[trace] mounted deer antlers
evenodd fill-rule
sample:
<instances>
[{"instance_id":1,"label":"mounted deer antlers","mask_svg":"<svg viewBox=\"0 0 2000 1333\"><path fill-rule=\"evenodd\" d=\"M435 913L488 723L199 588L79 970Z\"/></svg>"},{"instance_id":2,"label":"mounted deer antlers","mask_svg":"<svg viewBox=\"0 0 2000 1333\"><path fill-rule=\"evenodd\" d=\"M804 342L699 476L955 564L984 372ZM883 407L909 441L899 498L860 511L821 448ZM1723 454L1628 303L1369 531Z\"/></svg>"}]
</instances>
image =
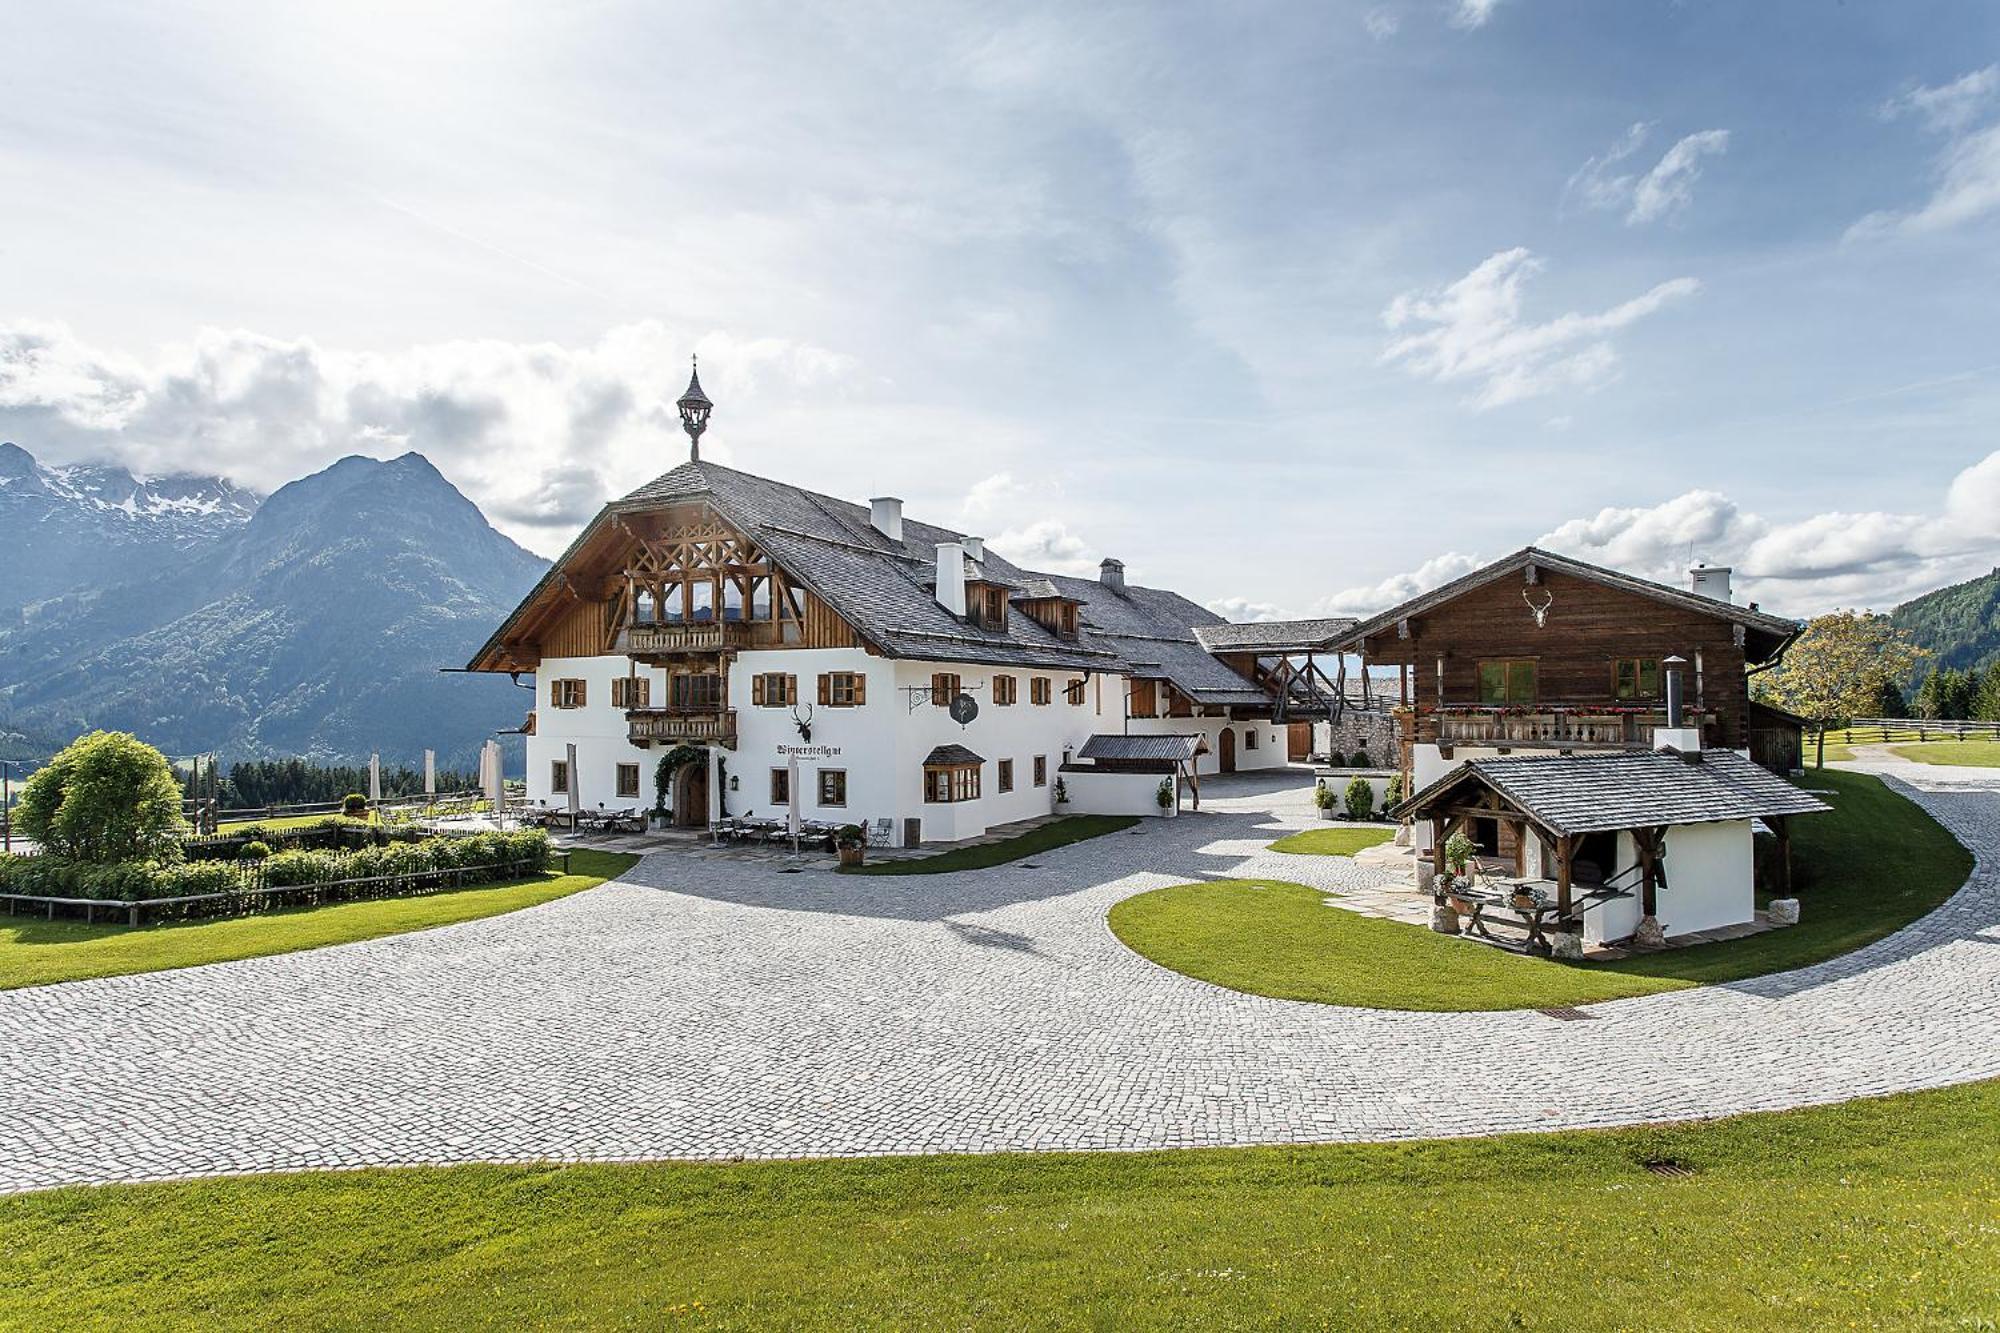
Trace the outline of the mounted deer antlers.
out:
<instances>
[{"instance_id":1,"label":"mounted deer antlers","mask_svg":"<svg viewBox=\"0 0 2000 1333\"><path fill-rule=\"evenodd\" d=\"M804 716L800 715L800 705L795 703L791 710L791 716L803 742L807 744L811 744L812 704L804 704Z\"/></svg>"},{"instance_id":2,"label":"mounted deer antlers","mask_svg":"<svg viewBox=\"0 0 2000 1333\"><path fill-rule=\"evenodd\" d=\"M1530 610L1538 627L1545 627L1546 617L1553 600L1553 595L1545 588L1540 589L1543 598L1538 605L1531 594L1534 590L1523 588L1522 595Z\"/></svg>"}]
</instances>

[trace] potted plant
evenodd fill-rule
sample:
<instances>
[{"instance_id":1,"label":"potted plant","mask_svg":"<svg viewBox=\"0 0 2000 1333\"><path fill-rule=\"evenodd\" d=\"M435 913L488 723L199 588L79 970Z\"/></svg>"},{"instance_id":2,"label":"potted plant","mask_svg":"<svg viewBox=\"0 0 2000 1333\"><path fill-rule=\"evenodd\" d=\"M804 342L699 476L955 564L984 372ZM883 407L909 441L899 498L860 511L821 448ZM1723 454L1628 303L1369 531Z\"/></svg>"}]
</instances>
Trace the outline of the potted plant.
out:
<instances>
[{"instance_id":1,"label":"potted plant","mask_svg":"<svg viewBox=\"0 0 2000 1333\"><path fill-rule=\"evenodd\" d=\"M1053 802L1058 806L1066 805L1069 800L1069 796L1064 778L1059 775L1056 779L1053 788Z\"/></svg>"},{"instance_id":2,"label":"potted plant","mask_svg":"<svg viewBox=\"0 0 2000 1333\"><path fill-rule=\"evenodd\" d=\"M1469 884L1468 868L1477 850L1476 845L1462 832L1455 832L1445 841L1443 856L1449 871L1449 887L1446 891L1452 896L1452 907L1462 913L1471 913L1473 904L1456 891Z\"/></svg>"},{"instance_id":3,"label":"potted plant","mask_svg":"<svg viewBox=\"0 0 2000 1333\"><path fill-rule=\"evenodd\" d=\"M350 793L343 798L342 805L342 814L349 818L359 818L365 816L368 808L368 802L366 797L358 793Z\"/></svg>"},{"instance_id":4,"label":"potted plant","mask_svg":"<svg viewBox=\"0 0 2000 1333\"><path fill-rule=\"evenodd\" d=\"M1168 813L1174 808L1176 796L1174 780L1170 778L1162 778L1156 791L1156 804L1163 813Z\"/></svg>"},{"instance_id":5,"label":"potted plant","mask_svg":"<svg viewBox=\"0 0 2000 1333\"><path fill-rule=\"evenodd\" d=\"M1317 783L1314 794L1314 801L1322 819L1332 820L1337 802L1335 794L1323 779Z\"/></svg>"},{"instance_id":6,"label":"potted plant","mask_svg":"<svg viewBox=\"0 0 2000 1333\"><path fill-rule=\"evenodd\" d=\"M863 828L855 824L845 824L837 830L834 836L840 866L859 866L864 860L866 840Z\"/></svg>"}]
</instances>

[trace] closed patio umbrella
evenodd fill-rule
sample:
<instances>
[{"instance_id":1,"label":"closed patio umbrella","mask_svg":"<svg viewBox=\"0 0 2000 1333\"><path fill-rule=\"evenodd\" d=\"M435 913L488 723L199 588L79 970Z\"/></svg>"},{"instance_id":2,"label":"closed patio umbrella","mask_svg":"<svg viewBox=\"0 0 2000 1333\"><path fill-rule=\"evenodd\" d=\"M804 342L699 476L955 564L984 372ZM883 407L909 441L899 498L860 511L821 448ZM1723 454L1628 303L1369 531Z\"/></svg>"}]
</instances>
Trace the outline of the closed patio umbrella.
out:
<instances>
[{"instance_id":1,"label":"closed patio umbrella","mask_svg":"<svg viewBox=\"0 0 2000 1333\"><path fill-rule=\"evenodd\" d=\"M570 826L572 833L576 829L581 806L580 795L580 783L577 765L577 751L574 743L566 744L565 757L565 769L567 792L567 808L570 818Z\"/></svg>"},{"instance_id":2,"label":"closed patio umbrella","mask_svg":"<svg viewBox=\"0 0 2000 1333\"><path fill-rule=\"evenodd\" d=\"M481 763L481 777L485 793L491 802L496 828L504 828L504 807L503 754L498 741L489 739L482 748Z\"/></svg>"},{"instance_id":3,"label":"closed patio umbrella","mask_svg":"<svg viewBox=\"0 0 2000 1333\"><path fill-rule=\"evenodd\" d=\"M435 763L436 757L434 749L425 749L424 754L424 791L427 797L434 796L436 792L436 770Z\"/></svg>"},{"instance_id":4,"label":"closed patio umbrella","mask_svg":"<svg viewBox=\"0 0 2000 1333\"><path fill-rule=\"evenodd\" d=\"M382 800L380 769L380 761L379 752L371 755L369 766L369 800L372 805L378 803Z\"/></svg>"},{"instance_id":5,"label":"closed patio umbrella","mask_svg":"<svg viewBox=\"0 0 2000 1333\"><path fill-rule=\"evenodd\" d=\"M793 754L788 757L788 772L787 789L788 793L787 828L792 840L794 853L798 853L801 822L800 772L797 755Z\"/></svg>"}]
</instances>

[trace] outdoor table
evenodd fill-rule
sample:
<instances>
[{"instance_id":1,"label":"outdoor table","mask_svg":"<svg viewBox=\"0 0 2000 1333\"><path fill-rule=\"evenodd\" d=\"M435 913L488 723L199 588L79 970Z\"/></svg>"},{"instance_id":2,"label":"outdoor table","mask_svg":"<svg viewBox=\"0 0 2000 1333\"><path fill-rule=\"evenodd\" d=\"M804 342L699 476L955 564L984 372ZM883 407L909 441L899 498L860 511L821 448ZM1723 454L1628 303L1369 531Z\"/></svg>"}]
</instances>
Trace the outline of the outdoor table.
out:
<instances>
[{"instance_id":1,"label":"outdoor table","mask_svg":"<svg viewBox=\"0 0 2000 1333\"><path fill-rule=\"evenodd\" d=\"M1549 957L1553 949L1544 931L1544 922L1556 909L1556 904L1540 891L1532 888L1524 890L1532 900L1532 906L1522 907L1513 902L1515 889L1487 890L1457 887L1448 896L1470 903L1473 908L1464 928L1487 940L1502 943L1487 927L1484 917L1487 908L1498 908L1513 913L1519 918L1527 933L1522 950L1535 957Z\"/></svg>"}]
</instances>

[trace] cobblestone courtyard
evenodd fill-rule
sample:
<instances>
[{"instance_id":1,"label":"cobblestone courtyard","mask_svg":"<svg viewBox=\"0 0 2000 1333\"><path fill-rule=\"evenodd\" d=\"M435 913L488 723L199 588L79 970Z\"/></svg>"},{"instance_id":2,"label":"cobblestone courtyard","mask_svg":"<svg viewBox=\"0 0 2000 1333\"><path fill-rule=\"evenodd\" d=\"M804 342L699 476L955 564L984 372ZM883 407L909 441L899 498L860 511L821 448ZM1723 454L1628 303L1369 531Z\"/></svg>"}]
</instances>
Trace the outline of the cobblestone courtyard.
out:
<instances>
[{"instance_id":1,"label":"cobblestone courtyard","mask_svg":"<svg viewBox=\"0 0 2000 1333\"><path fill-rule=\"evenodd\" d=\"M1973 881L1938 912L1873 947L1817 967L1743 983L1593 1006L1585 1023L1526 1013L1417 1014L1340 1009L1242 996L1167 972L1128 952L1107 930L1105 911L1125 895L1194 878L1260 874L1336 888L1381 882L1381 872L1346 861L1265 853L1272 837L1313 822L1298 776L1214 783L1205 812L1050 852L1027 864L953 875L869 878L656 855L621 881L511 915L320 951L0 994L0 1189L225 1172L482 1160L588 1160L1153 1147L1433 1137L1714 1116L2000 1076L2000 772L1879 765L1979 854Z\"/></svg>"}]
</instances>

